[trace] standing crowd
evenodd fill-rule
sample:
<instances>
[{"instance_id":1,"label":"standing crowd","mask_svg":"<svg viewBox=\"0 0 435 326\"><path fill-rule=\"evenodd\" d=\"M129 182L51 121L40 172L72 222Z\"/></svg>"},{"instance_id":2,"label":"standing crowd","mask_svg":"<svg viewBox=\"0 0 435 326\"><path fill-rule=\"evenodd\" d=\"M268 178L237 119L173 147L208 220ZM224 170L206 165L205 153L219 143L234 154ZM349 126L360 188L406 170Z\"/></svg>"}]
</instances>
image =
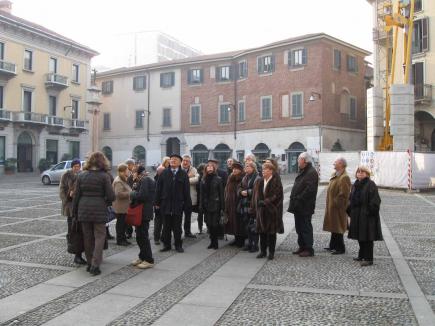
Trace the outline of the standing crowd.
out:
<instances>
[{"instance_id":1,"label":"standing crowd","mask_svg":"<svg viewBox=\"0 0 435 326\"><path fill-rule=\"evenodd\" d=\"M219 167L219 161L211 159L195 168L189 155L182 156L175 154L164 158L158 167L154 178L150 177L143 166L135 164L132 158L117 167L117 176L112 178L108 161L102 152L93 152L89 156L82 168L79 160L73 160L71 170L63 174L60 186L60 196L62 200L62 211L68 222L68 251L74 254L75 264L87 264L87 271L94 276L101 273L100 266L110 233L107 225L112 219L116 219L116 244L122 246L130 246L134 226L139 255L131 264L142 269L152 268L154 264L149 235L150 220L154 220L154 244L162 246L160 251L165 252L174 249L179 253L184 252L182 236L192 238L196 237L191 231L191 217L193 212L197 213L198 233L208 232L210 239L209 249L218 249L220 240L229 235L235 236L231 244L251 253L258 253L256 257L274 259L277 235L284 233L283 212L284 191L276 160L272 158L266 159L262 165L257 162L254 155L248 155L243 163L230 158L226 167ZM323 229L331 233L330 245L325 249L334 255L345 254L344 234L348 230L348 238L358 240L360 246L359 255L355 258L363 266L373 265L373 241L382 240L379 212L381 202L376 185L370 178L370 171L364 166L358 167L353 186L346 170L346 159L338 158L334 163L335 172L331 178L327 191L326 205ZM315 210L319 177L309 154L305 152L298 157L299 171L291 191L288 211L294 215L298 249L292 253L304 258L314 256L312 217ZM81 256L84 251L86 260Z\"/></svg>"}]
</instances>

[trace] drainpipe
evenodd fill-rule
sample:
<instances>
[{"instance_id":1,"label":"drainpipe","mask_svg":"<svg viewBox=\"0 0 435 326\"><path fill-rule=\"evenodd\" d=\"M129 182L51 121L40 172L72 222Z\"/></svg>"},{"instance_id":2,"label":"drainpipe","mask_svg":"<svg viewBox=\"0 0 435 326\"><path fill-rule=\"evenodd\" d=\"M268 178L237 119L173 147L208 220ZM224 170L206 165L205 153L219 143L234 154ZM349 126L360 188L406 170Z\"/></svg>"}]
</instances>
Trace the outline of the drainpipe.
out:
<instances>
[{"instance_id":1,"label":"drainpipe","mask_svg":"<svg viewBox=\"0 0 435 326\"><path fill-rule=\"evenodd\" d=\"M150 77L150 73L148 70L148 90L147 95L148 99L147 108L147 140L149 143L150 139L150 100L151 84Z\"/></svg>"},{"instance_id":2,"label":"drainpipe","mask_svg":"<svg viewBox=\"0 0 435 326\"><path fill-rule=\"evenodd\" d=\"M234 93L234 139L236 140L237 138L237 122L238 112L237 93L237 80L238 76L237 65L235 62L232 62L233 68L234 73L233 73ZM234 145L234 151L236 148L236 146L235 147ZM235 145L236 145L236 141L235 141Z\"/></svg>"}]
</instances>

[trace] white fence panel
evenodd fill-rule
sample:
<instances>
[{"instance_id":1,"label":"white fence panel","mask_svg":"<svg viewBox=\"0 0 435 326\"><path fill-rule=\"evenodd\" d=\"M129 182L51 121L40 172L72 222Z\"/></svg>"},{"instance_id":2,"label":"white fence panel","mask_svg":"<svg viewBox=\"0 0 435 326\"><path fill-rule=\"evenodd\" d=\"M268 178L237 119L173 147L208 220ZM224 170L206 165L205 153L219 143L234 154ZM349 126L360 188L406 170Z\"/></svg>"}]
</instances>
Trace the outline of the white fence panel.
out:
<instances>
[{"instance_id":1,"label":"white fence panel","mask_svg":"<svg viewBox=\"0 0 435 326\"><path fill-rule=\"evenodd\" d=\"M347 162L347 171L353 183L355 176L355 172L357 167L360 163L360 152L319 152L320 176L320 182L329 182L331 176L334 172L333 164L337 157L344 157Z\"/></svg>"},{"instance_id":2,"label":"white fence panel","mask_svg":"<svg viewBox=\"0 0 435 326\"><path fill-rule=\"evenodd\" d=\"M413 153L412 174L412 185L413 189L422 189L435 188L435 154L429 153Z\"/></svg>"}]
</instances>

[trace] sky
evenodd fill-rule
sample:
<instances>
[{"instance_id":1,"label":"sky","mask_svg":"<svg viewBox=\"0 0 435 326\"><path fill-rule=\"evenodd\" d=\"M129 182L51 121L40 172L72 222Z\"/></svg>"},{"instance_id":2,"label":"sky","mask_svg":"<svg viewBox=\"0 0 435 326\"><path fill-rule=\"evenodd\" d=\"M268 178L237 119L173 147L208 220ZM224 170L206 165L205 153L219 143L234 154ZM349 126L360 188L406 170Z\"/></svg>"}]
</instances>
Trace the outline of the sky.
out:
<instances>
[{"instance_id":1,"label":"sky","mask_svg":"<svg viewBox=\"0 0 435 326\"><path fill-rule=\"evenodd\" d=\"M369 51L373 52L372 33L372 14L371 5L365 0L188 0L13 0L12 14L42 25L76 41L96 50L102 54L92 60L92 65L114 68L120 65L114 56L118 51L124 51L117 41L124 35L132 35L136 32L154 30L162 31L205 54L224 52L259 46L284 39L310 33L323 32Z\"/></svg>"}]
</instances>

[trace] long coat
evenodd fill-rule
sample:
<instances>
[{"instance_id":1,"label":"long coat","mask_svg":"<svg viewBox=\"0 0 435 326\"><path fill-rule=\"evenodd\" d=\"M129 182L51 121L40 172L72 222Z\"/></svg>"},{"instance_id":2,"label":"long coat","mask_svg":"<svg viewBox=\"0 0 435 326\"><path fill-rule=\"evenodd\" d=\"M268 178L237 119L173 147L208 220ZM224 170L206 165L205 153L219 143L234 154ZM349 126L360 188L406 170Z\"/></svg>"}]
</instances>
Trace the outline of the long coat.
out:
<instances>
[{"instance_id":1,"label":"long coat","mask_svg":"<svg viewBox=\"0 0 435 326\"><path fill-rule=\"evenodd\" d=\"M238 193L240 200L240 213L244 215L246 217L252 214L251 207L252 196L255 183L261 179L261 178L256 171L251 174L245 174L238 188ZM247 195L246 197L241 195L242 190L243 191L247 191Z\"/></svg>"},{"instance_id":2,"label":"long coat","mask_svg":"<svg viewBox=\"0 0 435 326\"><path fill-rule=\"evenodd\" d=\"M139 181L135 182L135 186L130 194L131 202L132 205L143 204L142 217L142 221L149 221L153 219L153 204L155 196L155 192L156 188L155 181L150 177L142 175Z\"/></svg>"},{"instance_id":3,"label":"long coat","mask_svg":"<svg viewBox=\"0 0 435 326\"><path fill-rule=\"evenodd\" d=\"M127 182L123 180L118 176L117 176L112 184L114 190L115 196L115 200L112 204L113 210L114 208L115 213L120 214L126 214L127 212L130 201L130 193L132 190Z\"/></svg>"},{"instance_id":4,"label":"long coat","mask_svg":"<svg viewBox=\"0 0 435 326\"><path fill-rule=\"evenodd\" d=\"M224 210L224 194L222 180L220 177L215 174L211 174L213 175L204 176L201 181L200 188L200 208L204 214L205 221L208 227L215 227L219 225L221 217L221 215Z\"/></svg>"},{"instance_id":5,"label":"long coat","mask_svg":"<svg viewBox=\"0 0 435 326\"><path fill-rule=\"evenodd\" d=\"M76 190L73 201L73 214L78 217L79 222L107 223L107 207L116 198L113 190L110 176L107 172L99 170L88 170L90 171L85 171L79 174L76 186Z\"/></svg>"},{"instance_id":6,"label":"long coat","mask_svg":"<svg viewBox=\"0 0 435 326\"><path fill-rule=\"evenodd\" d=\"M191 208L190 187L189 180L186 172L179 167L175 177L170 167L165 169L159 177L157 183L155 202L155 206L159 206L161 215L172 215L181 216L184 208Z\"/></svg>"},{"instance_id":7,"label":"long coat","mask_svg":"<svg viewBox=\"0 0 435 326\"><path fill-rule=\"evenodd\" d=\"M298 215L306 216L314 214L316 200L318 188L319 177L317 172L310 162L304 169L301 169L299 173L295 179L290 196L290 201L289 205L288 212Z\"/></svg>"},{"instance_id":8,"label":"long coat","mask_svg":"<svg viewBox=\"0 0 435 326\"><path fill-rule=\"evenodd\" d=\"M348 237L360 241L374 241L383 240L379 213L381 201L376 184L368 178L361 181L356 180L352 188L350 206L350 223Z\"/></svg>"},{"instance_id":9,"label":"long coat","mask_svg":"<svg viewBox=\"0 0 435 326\"><path fill-rule=\"evenodd\" d=\"M327 192L323 230L333 233L345 234L347 228L347 215L346 210L348 206L348 202L351 188L351 182L349 177L345 171L340 175L338 176L334 174L331 178Z\"/></svg>"},{"instance_id":10,"label":"long coat","mask_svg":"<svg viewBox=\"0 0 435 326\"><path fill-rule=\"evenodd\" d=\"M198 200L197 185L199 181L199 175L196 168L192 166L191 165L186 173L188 174L189 181L190 187L190 194L192 205L195 206L198 204ZM189 176L190 173L191 176Z\"/></svg>"},{"instance_id":11,"label":"long coat","mask_svg":"<svg viewBox=\"0 0 435 326\"><path fill-rule=\"evenodd\" d=\"M69 170L63 174L60 181L59 190L60 198L62 202L62 215L69 217L71 217L73 213L72 210L73 197L70 196L70 191L74 192L76 184L78 174L76 174L71 170Z\"/></svg>"},{"instance_id":12,"label":"long coat","mask_svg":"<svg viewBox=\"0 0 435 326\"><path fill-rule=\"evenodd\" d=\"M244 236L246 232L244 229L242 222L242 216L238 211L238 207L240 199L237 191L240 183L243 177L242 173L238 175L231 174L228 179L225 189L224 198L225 196L225 213L228 220L225 226L225 233L231 235Z\"/></svg>"},{"instance_id":13,"label":"long coat","mask_svg":"<svg viewBox=\"0 0 435 326\"><path fill-rule=\"evenodd\" d=\"M264 179L259 180L254 187L252 202L252 206L253 210L256 214L257 233L269 234L284 233L283 216L283 189L281 181L277 176L273 175L267 184L265 191L264 188ZM264 206L259 206L259 201L264 201Z\"/></svg>"}]
</instances>

